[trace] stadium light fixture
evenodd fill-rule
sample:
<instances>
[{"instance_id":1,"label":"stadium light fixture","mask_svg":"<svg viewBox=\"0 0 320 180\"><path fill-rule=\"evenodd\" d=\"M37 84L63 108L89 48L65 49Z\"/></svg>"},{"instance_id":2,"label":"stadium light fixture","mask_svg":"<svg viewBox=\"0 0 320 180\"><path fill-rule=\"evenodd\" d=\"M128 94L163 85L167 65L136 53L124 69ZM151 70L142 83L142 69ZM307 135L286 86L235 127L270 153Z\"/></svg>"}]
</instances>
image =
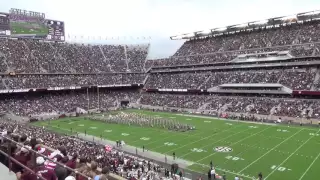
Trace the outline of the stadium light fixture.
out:
<instances>
[{"instance_id":1,"label":"stadium light fixture","mask_svg":"<svg viewBox=\"0 0 320 180\"><path fill-rule=\"evenodd\" d=\"M268 23L268 20L260 20L262 21L257 21L250 24L259 25L260 25Z\"/></svg>"},{"instance_id":2,"label":"stadium light fixture","mask_svg":"<svg viewBox=\"0 0 320 180\"><path fill-rule=\"evenodd\" d=\"M233 27L237 27L240 28L248 26L248 24L244 23L242 24L238 24L233 26Z\"/></svg>"},{"instance_id":3,"label":"stadium light fixture","mask_svg":"<svg viewBox=\"0 0 320 180\"><path fill-rule=\"evenodd\" d=\"M313 15L320 14L320 10L316 10L316 11L307 12L302 14L301 13L297 15Z\"/></svg>"},{"instance_id":4,"label":"stadium light fixture","mask_svg":"<svg viewBox=\"0 0 320 180\"><path fill-rule=\"evenodd\" d=\"M173 36L169 38L171 38L171 40L178 40L179 39L178 36Z\"/></svg>"},{"instance_id":5,"label":"stadium light fixture","mask_svg":"<svg viewBox=\"0 0 320 180\"><path fill-rule=\"evenodd\" d=\"M183 37L183 35L179 35L171 37L171 40L181 40Z\"/></svg>"},{"instance_id":6,"label":"stadium light fixture","mask_svg":"<svg viewBox=\"0 0 320 180\"><path fill-rule=\"evenodd\" d=\"M226 27L221 27L223 28L219 28L213 29L216 31L224 31L228 28Z\"/></svg>"},{"instance_id":7,"label":"stadium light fixture","mask_svg":"<svg viewBox=\"0 0 320 180\"><path fill-rule=\"evenodd\" d=\"M282 17L281 20L293 19L297 18L297 15L292 15L290 16Z\"/></svg>"},{"instance_id":8,"label":"stadium light fixture","mask_svg":"<svg viewBox=\"0 0 320 180\"><path fill-rule=\"evenodd\" d=\"M181 37L184 38L189 38L194 36L194 33L187 33L189 34L185 34Z\"/></svg>"},{"instance_id":9,"label":"stadium light fixture","mask_svg":"<svg viewBox=\"0 0 320 180\"><path fill-rule=\"evenodd\" d=\"M208 30L204 30L199 33L203 34L208 34L212 33L211 29L206 29Z\"/></svg>"}]
</instances>

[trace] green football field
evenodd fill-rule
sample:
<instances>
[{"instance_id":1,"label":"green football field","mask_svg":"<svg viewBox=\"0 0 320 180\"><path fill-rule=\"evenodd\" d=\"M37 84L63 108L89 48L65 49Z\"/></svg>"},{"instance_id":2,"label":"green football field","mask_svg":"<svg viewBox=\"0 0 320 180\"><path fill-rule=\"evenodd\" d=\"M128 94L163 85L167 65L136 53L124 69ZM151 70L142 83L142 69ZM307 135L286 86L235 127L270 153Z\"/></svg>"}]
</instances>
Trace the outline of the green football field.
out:
<instances>
[{"instance_id":1,"label":"green football field","mask_svg":"<svg viewBox=\"0 0 320 180\"><path fill-rule=\"evenodd\" d=\"M320 129L316 128L295 126L257 124L234 121L220 120L198 116L160 112L138 111L140 113L161 117L168 118L194 125L196 130L185 132L174 132L162 129L151 128L113 124L107 124L103 122L86 120L82 118L73 118L58 120L49 122L37 122L36 124L40 126L46 126L53 130L65 133L70 132L70 128L77 132L84 133L85 129L88 134L111 140L124 140L127 144L135 146L140 148L144 145L146 149L164 154L171 155L174 151L177 157L194 162L188 169L206 174L209 168L209 164L211 160L216 168L218 174L226 172L228 179L233 179L234 175L238 175L245 179L252 179L253 176L257 177L258 172L262 172L264 179L277 180L316 180L320 173ZM225 153L214 150L218 147Z\"/></svg>"},{"instance_id":2,"label":"green football field","mask_svg":"<svg viewBox=\"0 0 320 180\"><path fill-rule=\"evenodd\" d=\"M33 34L41 36L46 35L49 33L49 28L47 27L43 24L35 22L16 22L12 21L11 23L10 21L11 31L13 35L25 34L25 35L29 34Z\"/></svg>"}]
</instances>

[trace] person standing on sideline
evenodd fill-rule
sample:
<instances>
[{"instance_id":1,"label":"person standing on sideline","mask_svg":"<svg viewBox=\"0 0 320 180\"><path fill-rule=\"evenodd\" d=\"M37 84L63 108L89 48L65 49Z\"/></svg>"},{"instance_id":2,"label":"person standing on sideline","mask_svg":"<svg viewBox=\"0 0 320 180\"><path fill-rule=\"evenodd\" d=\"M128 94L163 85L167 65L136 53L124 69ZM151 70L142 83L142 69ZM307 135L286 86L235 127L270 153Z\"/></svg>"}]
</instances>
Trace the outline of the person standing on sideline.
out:
<instances>
[{"instance_id":1,"label":"person standing on sideline","mask_svg":"<svg viewBox=\"0 0 320 180\"><path fill-rule=\"evenodd\" d=\"M167 163L167 158L165 154L165 163Z\"/></svg>"},{"instance_id":2,"label":"person standing on sideline","mask_svg":"<svg viewBox=\"0 0 320 180\"><path fill-rule=\"evenodd\" d=\"M224 180L228 179L226 177L226 173L224 171L223 174L222 179Z\"/></svg>"},{"instance_id":3,"label":"person standing on sideline","mask_svg":"<svg viewBox=\"0 0 320 180\"><path fill-rule=\"evenodd\" d=\"M213 167L210 172L211 172L211 178L213 178L213 180L217 179L216 178L215 173L216 175L215 169Z\"/></svg>"},{"instance_id":4,"label":"person standing on sideline","mask_svg":"<svg viewBox=\"0 0 320 180\"><path fill-rule=\"evenodd\" d=\"M183 174L181 170L180 170L179 174L180 180L183 180Z\"/></svg>"},{"instance_id":5,"label":"person standing on sideline","mask_svg":"<svg viewBox=\"0 0 320 180\"><path fill-rule=\"evenodd\" d=\"M176 156L175 152L173 152L173 160L175 160L175 156Z\"/></svg>"},{"instance_id":6,"label":"person standing on sideline","mask_svg":"<svg viewBox=\"0 0 320 180\"><path fill-rule=\"evenodd\" d=\"M209 169L208 174L208 180L211 180L211 169Z\"/></svg>"}]
</instances>

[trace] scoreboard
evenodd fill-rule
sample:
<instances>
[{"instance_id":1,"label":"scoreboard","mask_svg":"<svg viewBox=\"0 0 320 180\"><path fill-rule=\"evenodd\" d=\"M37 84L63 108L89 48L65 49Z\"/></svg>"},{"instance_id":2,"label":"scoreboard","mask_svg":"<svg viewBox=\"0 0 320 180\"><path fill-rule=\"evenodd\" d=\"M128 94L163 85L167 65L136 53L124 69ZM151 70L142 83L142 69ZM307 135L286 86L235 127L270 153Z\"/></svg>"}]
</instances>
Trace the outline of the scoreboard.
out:
<instances>
[{"instance_id":1,"label":"scoreboard","mask_svg":"<svg viewBox=\"0 0 320 180\"><path fill-rule=\"evenodd\" d=\"M48 33L46 37L47 40L59 41L63 41L65 40L64 27L64 22L52 20L46 20L46 25L48 28Z\"/></svg>"},{"instance_id":2,"label":"scoreboard","mask_svg":"<svg viewBox=\"0 0 320 180\"><path fill-rule=\"evenodd\" d=\"M65 25L63 21L51 20L45 18L45 14L29 11L17 9L11 9L9 13L0 13L0 36L7 36L21 38L26 38L41 39L51 41L65 41Z\"/></svg>"},{"instance_id":3,"label":"scoreboard","mask_svg":"<svg viewBox=\"0 0 320 180\"><path fill-rule=\"evenodd\" d=\"M11 35L10 30L10 24L8 14L2 13L0 13L0 36L9 36Z\"/></svg>"}]
</instances>

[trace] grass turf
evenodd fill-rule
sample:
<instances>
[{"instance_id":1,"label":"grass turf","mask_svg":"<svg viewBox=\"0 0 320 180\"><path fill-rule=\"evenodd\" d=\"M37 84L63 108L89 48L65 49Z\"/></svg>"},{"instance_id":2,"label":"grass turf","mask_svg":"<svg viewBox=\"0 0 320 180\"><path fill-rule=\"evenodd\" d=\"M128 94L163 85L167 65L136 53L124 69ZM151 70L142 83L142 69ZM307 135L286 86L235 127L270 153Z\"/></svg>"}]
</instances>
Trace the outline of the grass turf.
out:
<instances>
[{"instance_id":1,"label":"grass turf","mask_svg":"<svg viewBox=\"0 0 320 180\"><path fill-rule=\"evenodd\" d=\"M48 122L37 122L36 125L41 126L45 126L57 132L70 133L70 127L75 131L82 133L86 130L88 134L111 140L124 140L127 144L141 148L144 145L146 149L164 154L171 155L174 151L177 157L194 162L195 163L187 168L202 173L207 173L211 159L218 173L226 172L228 178L233 179L234 175L239 175L244 179L250 179L261 171L265 179L276 180L290 179L291 180L297 179L310 180L316 179L319 174L318 169L320 169L320 129L314 128L293 126L256 124L233 121L218 120L213 118L209 118L170 113L130 110L153 116L159 116L168 118L194 125L197 130L186 132L174 132L161 129L113 124L107 124L103 122L87 120L80 118L70 118ZM229 147L233 150L229 152L220 152L214 151L214 147Z\"/></svg>"}]
</instances>

